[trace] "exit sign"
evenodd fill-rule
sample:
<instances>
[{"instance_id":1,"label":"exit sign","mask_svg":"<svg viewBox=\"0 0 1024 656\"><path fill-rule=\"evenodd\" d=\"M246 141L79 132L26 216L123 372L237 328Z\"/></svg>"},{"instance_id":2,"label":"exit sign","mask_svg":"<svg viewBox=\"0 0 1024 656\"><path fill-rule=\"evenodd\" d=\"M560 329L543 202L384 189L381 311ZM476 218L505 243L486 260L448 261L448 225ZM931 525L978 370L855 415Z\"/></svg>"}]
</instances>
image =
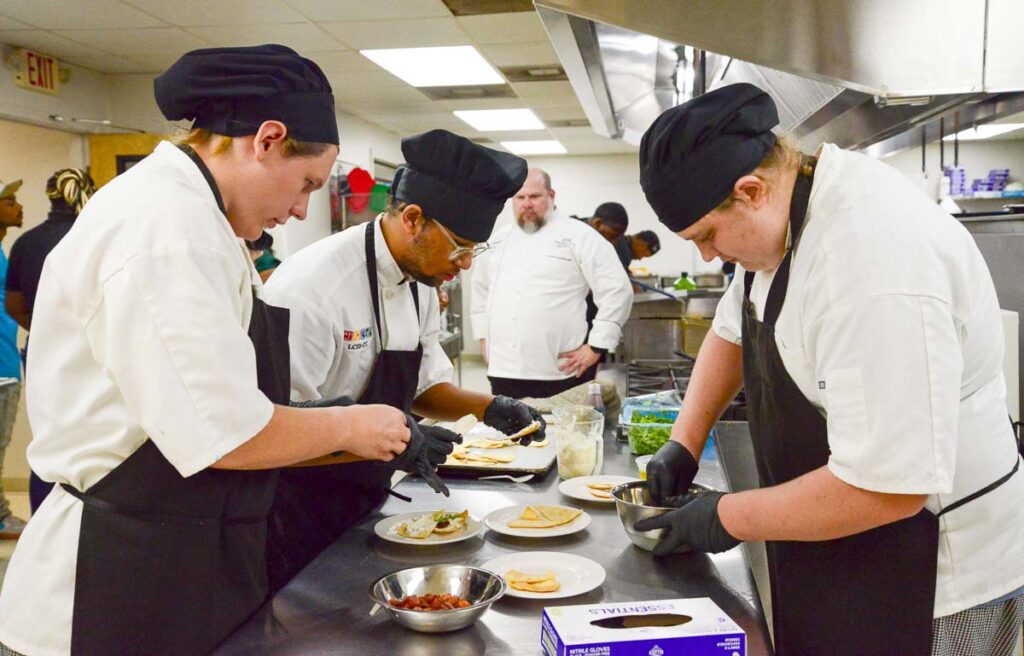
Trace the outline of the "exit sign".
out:
<instances>
[{"instance_id":1,"label":"exit sign","mask_svg":"<svg viewBox=\"0 0 1024 656\"><path fill-rule=\"evenodd\" d=\"M16 49L14 53L16 61L14 69L14 81L20 87L36 91L53 94L59 93L60 87L60 73L58 60L51 56L25 49Z\"/></svg>"}]
</instances>

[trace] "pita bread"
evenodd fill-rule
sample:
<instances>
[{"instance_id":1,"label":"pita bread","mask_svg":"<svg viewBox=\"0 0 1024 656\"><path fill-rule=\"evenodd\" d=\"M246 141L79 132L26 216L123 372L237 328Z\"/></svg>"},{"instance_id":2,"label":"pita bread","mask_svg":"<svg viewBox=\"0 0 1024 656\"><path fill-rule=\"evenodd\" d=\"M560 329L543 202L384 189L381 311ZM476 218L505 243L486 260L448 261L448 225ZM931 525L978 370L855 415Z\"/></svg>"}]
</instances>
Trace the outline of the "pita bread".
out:
<instances>
[{"instance_id":1,"label":"pita bread","mask_svg":"<svg viewBox=\"0 0 1024 656\"><path fill-rule=\"evenodd\" d=\"M508 521L507 526L511 528L534 528L538 529L551 528L570 523L582 514L581 510L560 506L529 505L519 517Z\"/></svg>"},{"instance_id":2,"label":"pita bread","mask_svg":"<svg viewBox=\"0 0 1024 656\"><path fill-rule=\"evenodd\" d=\"M555 575L549 572L544 575L536 575L528 574L514 570L510 570L505 573L505 579L512 588L520 590L540 593L557 591L561 587Z\"/></svg>"}]
</instances>

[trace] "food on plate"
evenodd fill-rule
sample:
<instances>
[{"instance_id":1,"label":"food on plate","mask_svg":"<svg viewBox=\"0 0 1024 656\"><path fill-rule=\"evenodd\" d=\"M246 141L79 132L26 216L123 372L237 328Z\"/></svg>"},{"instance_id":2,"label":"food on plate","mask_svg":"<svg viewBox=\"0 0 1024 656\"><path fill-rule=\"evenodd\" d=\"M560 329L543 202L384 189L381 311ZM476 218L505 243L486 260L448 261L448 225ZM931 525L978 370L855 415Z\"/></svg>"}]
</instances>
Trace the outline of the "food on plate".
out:
<instances>
[{"instance_id":1,"label":"food on plate","mask_svg":"<svg viewBox=\"0 0 1024 656\"><path fill-rule=\"evenodd\" d=\"M550 572L542 575L529 574L514 570L508 570L504 576L508 584L513 588L518 590L541 593L552 592L559 590L561 586L557 579L556 575Z\"/></svg>"},{"instance_id":2,"label":"food on plate","mask_svg":"<svg viewBox=\"0 0 1024 656\"><path fill-rule=\"evenodd\" d=\"M450 454L446 464L452 464L456 463L482 465L491 465L500 463L505 464L513 462L516 456L509 454L500 454L478 453L470 452L456 449Z\"/></svg>"},{"instance_id":3,"label":"food on plate","mask_svg":"<svg viewBox=\"0 0 1024 656\"><path fill-rule=\"evenodd\" d=\"M469 414L462 417L455 422L452 428L453 431L465 437L476 425L478 421L474 415Z\"/></svg>"},{"instance_id":4,"label":"food on plate","mask_svg":"<svg viewBox=\"0 0 1024 656\"><path fill-rule=\"evenodd\" d=\"M604 500L610 500L614 497L607 491L594 489L589 489L590 495L596 498Z\"/></svg>"},{"instance_id":5,"label":"food on plate","mask_svg":"<svg viewBox=\"0 0 1024 656\"><path fill-rule=\"evenodd\" d=\"M499 439L495 440L489 439L476 439L465 443L462 445L466 448L493 449L497 449L515 446L516 443L509 439Z\"/></svg>"},{"instance_id":6,"label":"food on plate","mask_svg":"<svg viewBox=\"0 0 1024 656\"><path fill-rule=\"evenodd\" d=\"M471 607L471 602L459 596L448 594L435 594L429 593L422 595L412 595L399 599L392 599L388 601L389 605L398 608L408 610L427 611L450 610Z\"/></svg>"},{"instance_id":7,"label":"food on plate","mask_svg":"<svg viewBox=\"0 0 1024 656\"><path fill-rule=\"evenodd\" d=\"M416 517L401 523L397 526L396 531L401 536L412 539L427 539L432 533L445 534L450 534L465 528L468 518L468 509L458 513L452 513L444 510L440 510L435 512Z\"/></svg>"},{"instance_id":8,"label":"food on plate","mask_svg":"<svg viewBox=\"0 0 1024 656\"><path fill-rule=\"evenodd\" d=\"M534 420L527 426L515 433L509 436L509 439L516 440L527 435L537 432L541 426L540 421Z\"/></svg>"},{"instance_id":9,"label":"food on plate","mask_svg":"<svg viewBox=\"0 0 1024 656\"><path fill-rule=\"evenodd\" d=\"M540 441L531 441L527 446L531 448L546 448L549 443L545 436L545 439Z\"/></svg>"},{"instance_id":10,"label":"food on plate","mask_svg":"<svg viewBox=\"0 0 1024 656\"><path fill-rule=\"evenodd\" d=\"M538 529L551 528L570 523L582 514L581 510L560 506L534 505L528 505L518 517L507 522L509 528L534 528Z\"/></svg>"},{"instance_id":11,"label":"food on plate","mask_svg":"<svg viewBox=\"0 0 1024 656\"><path fill-rule=\"evenodd\" d=\"M615 485L614 483L602 482L593 482L591 483L587 483L587 487L592 490L603 491L610 491Z\"/></svg>"}]
</instances>

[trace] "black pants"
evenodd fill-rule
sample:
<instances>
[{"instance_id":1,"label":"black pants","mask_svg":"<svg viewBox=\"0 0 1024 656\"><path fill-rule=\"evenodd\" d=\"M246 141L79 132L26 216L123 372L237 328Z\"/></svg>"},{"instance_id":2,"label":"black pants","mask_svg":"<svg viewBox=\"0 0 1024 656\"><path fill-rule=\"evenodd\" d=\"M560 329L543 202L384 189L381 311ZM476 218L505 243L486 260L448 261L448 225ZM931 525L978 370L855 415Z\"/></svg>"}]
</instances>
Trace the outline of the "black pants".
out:
<instances>
[{"instance_id":1,"label":"black pants","mask_svg":"<svg viewBox=\"0 0 1024 656\"><path fill-rule=\"evenodd\" d=\"M514 398L545 398L556 395L593 379L596 367L589 371L581 378L571 377L560 380L538 380L489 377L492 394L508 396Z\"/></svg>"}]
</instances>

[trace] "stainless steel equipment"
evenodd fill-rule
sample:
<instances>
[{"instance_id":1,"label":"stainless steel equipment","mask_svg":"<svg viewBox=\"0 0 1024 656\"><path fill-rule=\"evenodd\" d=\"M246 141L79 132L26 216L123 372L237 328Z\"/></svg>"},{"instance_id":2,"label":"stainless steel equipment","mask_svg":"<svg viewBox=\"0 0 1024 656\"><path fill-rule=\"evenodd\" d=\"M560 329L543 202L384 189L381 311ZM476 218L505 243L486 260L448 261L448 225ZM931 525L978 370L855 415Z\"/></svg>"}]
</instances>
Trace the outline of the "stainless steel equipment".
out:
<instances>
[{"instance_id":1,"label":"stainless steel equipment","mask_svg":"<svg viewBox=\"0 0 1024 656\"><path fill-rule=\"evenodd\" d=\"M673 359L641 359L630 362L627 368L627 380L626 387L627 397L636 396L674 389L684 396L693 370L694 359L676 351ZM741 390L725 409L721 418L724 421L747 421L747 407L745 393Z\"/></svg>"},{"instance_id":2,"label":"stainless steel equipment","mask_svg":"<svg viewBox=\"0 0 1024 656\"><path fill-rule=\"evenodd\" d=\"M492 604L503 596L507 588L506 582L499 576L484 569L462 565L443 564L405 569L381 577L370 586L369 595L387 614L403 626L417 631L429 633L440 633L462 629L474 623ZM387 602L391 600L402 599L409 595L448 594L459 596L473 604L466 608L449 610L421 611L396 608Z\"/></svg>"},{"instance_id":3,"label":"stainless steel equipment","mask_svg":"<svg viewBox=\"0 0 1024 656\"><path fill-rule=\"evenodd\" d=\"M614 499L619 518L626 533L633 544L647 551L652 551L663 536L665 530L638 531L634 528L635 522L665 514L675 508L655 506L647 488L647 482L642 480L619 485L612 489L611 494ZM712 491L708 486L694 484L690 488L690 493L698 493ZM683 553L691 551L690 547L684 544L671 553Z\"/></svg>"},{"instance_id":4,"label":"stainless steel equipment","mask_svg":"<svg viewBox=\"0 0 1024 656\"><path fill-rule=\"evenodd\" d=\"M846 148L862 148L897 135L941 115L1000 102L1010 93L1024 89L1024 67L1019 66L1014 42L1024 29L1024 7L1011 0L987 0L966 4L952 0L908 0L896 3L879 0L739 0L727 3L599 0L535 0L539 16L595 132L634 144L658 114L688 98L693 92L736 82L750 82L768 90L780 108L780 131L795 138L806 151L827 140Z\"/></svg>"}]
</instances>

